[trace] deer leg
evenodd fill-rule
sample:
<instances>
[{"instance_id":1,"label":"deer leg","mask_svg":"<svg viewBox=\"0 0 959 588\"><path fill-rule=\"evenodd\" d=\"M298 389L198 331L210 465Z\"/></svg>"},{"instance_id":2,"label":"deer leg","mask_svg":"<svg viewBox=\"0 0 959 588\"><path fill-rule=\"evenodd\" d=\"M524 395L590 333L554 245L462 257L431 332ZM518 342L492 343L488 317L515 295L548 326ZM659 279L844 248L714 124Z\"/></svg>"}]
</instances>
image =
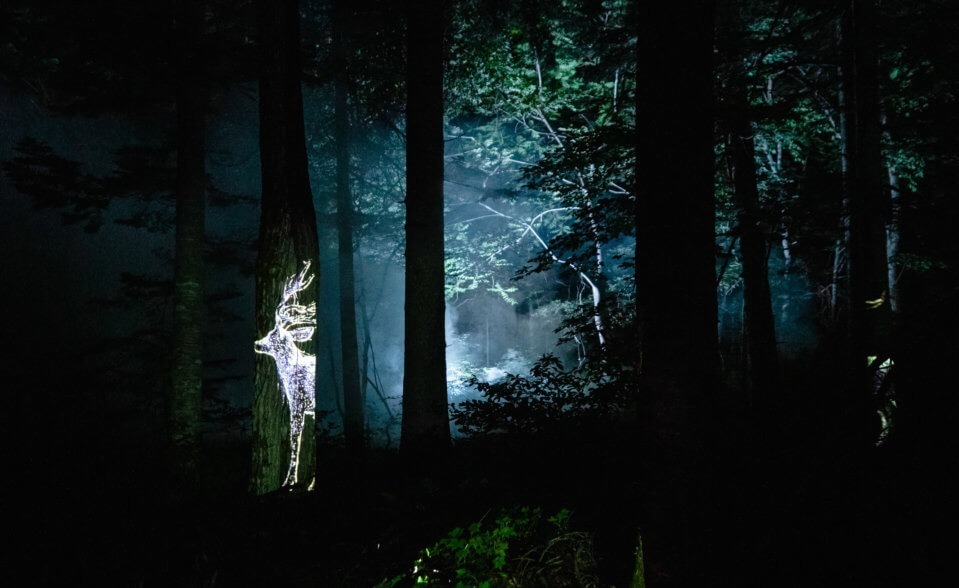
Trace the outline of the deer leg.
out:
<instances>
[{"instance_id":1,"label":"deer leg","mask_svg":"<svg viewBox=\"0 0 959 588\"><path fill-rule=\"evenodd\" d=\"M300 438L304 425L304 416L301 410L296 410L291 416L290 441L290 464L286 480L283 485L292 485L296 480L296 471L300 445Z\"/></svg>"},{"instance_id":2,"label":"deer leg","mask_svg":"<svg viewBox=\"0 0 959 588\"><path fill-rule=\"evenodd\" d=\"M292 485L295 481L296 457L296 442L291 433L291 457L287 475L282 485L287 486Z\"/></svg>"},{"instance_id":3,"label":"deer leg","mask_svg":"<svg viewBox=\"0 0 959 588\"><path fill-rule=\"evenodd\" d=\"M295 482L297 460L298 458L298 441L299 433L295 431L291 428L290 437L290 462L287 475L285 480L283 483L284 486L291 485Z\"/></svg>"}]
</instances>

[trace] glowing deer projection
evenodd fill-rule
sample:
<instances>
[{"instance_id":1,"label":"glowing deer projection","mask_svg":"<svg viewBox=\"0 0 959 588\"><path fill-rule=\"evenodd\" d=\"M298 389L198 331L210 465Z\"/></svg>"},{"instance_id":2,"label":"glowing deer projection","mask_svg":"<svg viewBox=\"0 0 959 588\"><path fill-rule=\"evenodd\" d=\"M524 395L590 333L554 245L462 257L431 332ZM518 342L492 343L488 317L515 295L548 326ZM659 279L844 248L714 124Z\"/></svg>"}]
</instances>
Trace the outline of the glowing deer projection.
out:
<instances>
[{"instance_id":1,"label":"glowing deer projection","mask_svg":"<svg viewBox=\"0 0 959 588\"><path fill-rule=\"evenodd\" d=\"M300 449L300 436L303 430L306 414L314 414L315 406L314 388L315 384L316 356L301 350L296 343L311 340L316 326L316 301L303 305L298 303L297 294L309 286L314 276L308 273L311 263L304 260L302 270L287 280L284 286L282 298L275 311L275 326L266 336L255 342L254 347L256 352L274 357L282 389L290 414L290 445L291 449L289 469L283 486L296 482L296 471Z\"/></svg>"}]
</instances>

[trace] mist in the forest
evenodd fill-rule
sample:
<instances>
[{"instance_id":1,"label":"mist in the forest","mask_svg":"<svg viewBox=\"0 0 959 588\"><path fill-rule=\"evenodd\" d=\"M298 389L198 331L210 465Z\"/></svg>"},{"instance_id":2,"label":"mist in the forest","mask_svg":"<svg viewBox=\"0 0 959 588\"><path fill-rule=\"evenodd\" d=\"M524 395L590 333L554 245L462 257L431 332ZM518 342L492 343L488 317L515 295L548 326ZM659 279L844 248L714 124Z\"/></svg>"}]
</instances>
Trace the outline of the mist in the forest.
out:
<instances>
[{"instance_id":1,"label":"mist in the forest","mask_svg":"<svg viewBox=\"0 0 959 588\"><path fill-rule=\"evenodd\" d=\"M516 280L515 276L542 248L521 226L544 207L516 174L482 175L451 160L447 165L446 204L448 275L446 326L448 398L451 403L477 397L467 380L496 381L508 373L524 375L539 357L552 352L572 368L585 356L588 334L559 345L559 329L572 304L584 302L584 284L560 265ZM44 320L59 325L59 342L126 336L151 325L163 327L168 307L151 316L132 305L106 304L106 314L91 311L124 294L123 272L156 279L172 278L172 230L145 231L115 222L145 205L137 201L114 201L105 212L105 222L95 234L60 222L57 210L36 211L9 183L3 183L5 276L21 283L38 285L6 293L12 307L42 306ZM208 315L206 355L210 392L242 413L252 402L252 341L262 335L251 331L254 304L252 266L259 215L260 182L256 86L241 85L220 94L208 121L208 175L218 195L207 209L207 228L216 258L228 249L231 262L207 264L208 291L221 293L217 311ZM384 128L379 135L354 139L353 195L359 220L354 237L359 357L369 443L394 447L398 444L403 378L403 249L402 184L387 185L389 177L402 177L404 156L393 131ZM317 407L325 431L340 433L343 413L336 232L331 140L327 132L329 91L304 87L308 153L321 242ZM79 162L84 173L101 178L117 172L117 150L129 146L162 146L172 139L161 115L133 120L121 117L50 117L32 108L27 99L9 89L3 92L2 125L5 131L0 154L5 161L15 156L14 145L27 136L47 142L60 157ZM813 346L818 300L800 271L787 271L780 252L770 258L770 278L779 349L785 358L797 356ZM735 262L727 267L719 288L720 336L728 352L742 348L742 292ZM546 242L564 228L560 215L535 227ZM610 265L608 280L625 279L629 268ZM631 250L632 238L608 245L610 250ZM147 199L148 204L170 213L173 206ZM246 434L246 422L228 434ZM224 434L215 422L207 433ZM29 336L44 339L40 331Z\"/></svg>"},{"instance_id":2,"label":"mist in the forest","mask_svg":"<svg viewBox=\"0 0 959 588\"><path fill-rule=\"evenodd\" d=\"M770 256L769 267L770 294L775 325L777 349L781 357L787 360L797 359L813 351L821 334L820 312L824 312L825 302L815 290L803 272L787 265L781 252L773 251ZM719 335L720 341L727 355L741 354L743 347L743 286L737 263L726 264L726 273L722 273L722 264L718 271L723 278L718 289ZM735 365L727 363L729 368L734 369Z\"/></svg>"},{"instance_id":3,"label":"mist in the forest","mask_svg":"<svg viewBox=\"0 0 959 588\"><path fill-rule=\"evenodd\" d=\"M21 283L37 285L7 292L12 308L43 307L42 319L58 325L57 341L45 343L54 346L125 337L151 326L162 328L171 309L165 306L151 314L124 302L123 273L157 281L172 278L173 230L148 231L117 223L143 205L132 201L116 200L103 212L104 222L94 233L62 222L58 210L34 210L29 199L7 182L0 184L5 211L4 276ZM252 333L253 299L252 261L258 220L259 160L255 86L240 86L220 95L208 122L208 177L225 202L208 205L206 226L211 241L231 248L241 263L207 263L208 291L225 293L218 312L208 314L206 353L208 378L217 381L215 394L241 411L251 403L252 341L262 334ZM562 318L562 308L548 302L549 291L566 288L552 272L530 276L515 284L511 277L537 249L527 241L507 250L514 267L501 267L483 283L448 299L446 318L448 392L451 403L476 395L464 382L470 377L493 382L508 373L523 374L540 355L554 352L575 365L575 344L557 346L556 330ZM372 444L397 446L401 407L403 359L403 300L402 217L395 219L388 234L358 233L355 237L356 292L361 388L365 396L367 426ZM152 119L51 117L31 107L28 99L8 89L2 99L13 107L2 109L4 135L0 155L5 161L15 157L18 141L31 136L44 142L60 157L79 163L81 173L98 178L117 173L117 151L126 147L160 147L172 139L160 115ZM315 117L307 123L311 174L321 239L317 407L325 416L324 424L336 433L342 421L342 383L339 324L336 228L332 223L332 177L319 130L324 123ZM464 185L464 175L453 172L457 181L447 183L447 201L459 203L447 215L454 222L483 209L468 206L482 195L482 185ZM465 242L490 238L490 232L507 241L516 229L498 220L479 226L480 233L462 235ZM319 113L325 92L305 90L307 113ZM172 206L157 195L151 202L161 213L172 213ZM395 152L389 163L402 173L403 152ZM375 161L377 154L357 153L357 161ZM38 329L27 337L45 340L46 329ZM392 197L394 208L401 210L401 193ZM358 169L354 177L370 176L370 170ZM208 434L221 434L215 423ZM449 229L463 231L461 224Z\"/></svg>"}]
</instances>

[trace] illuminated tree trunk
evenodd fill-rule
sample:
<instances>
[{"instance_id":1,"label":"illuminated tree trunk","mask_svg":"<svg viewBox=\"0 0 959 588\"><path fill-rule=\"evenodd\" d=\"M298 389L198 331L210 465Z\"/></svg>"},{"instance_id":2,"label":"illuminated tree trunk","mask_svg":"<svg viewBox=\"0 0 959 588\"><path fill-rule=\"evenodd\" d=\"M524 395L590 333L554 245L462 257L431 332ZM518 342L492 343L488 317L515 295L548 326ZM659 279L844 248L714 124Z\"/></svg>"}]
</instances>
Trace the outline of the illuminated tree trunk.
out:
<instances>
[{"instance_id":1,"label":"illuminated tree trunk","mask_svg":"<svg viewBox=\"0 0 959 588\"><path fill-rule=\"evenodd\" d=\"M347 66L343 35L346 8L344 0L335 0L333 4L333 44L335 76L334 81L335 105L336 162L339 261L340 311L343 387L345 414L344 430L347 449L354 453L362 450L365 442L364 431L364 399L361 393L357 337L354 264L353 259L353 230L352 225L353 207L350 184L349 126L347 100Z\"/></svg>"},{"instance_id":2,"label":"illuminated tree trunk","mask_svg":"<svg viewBox=\"0 0 959 588\"><path fill-rule=\"evenodd\" d=\"M171 414L172 472L173 493L183 496L193 494L196 489L200 444L202 408L204 295L204 232L206 176L204 119L206 102L203 77L203 55L200 47L203 22L203 3L181 0L176 5L177 59L177 87L176 91L177 131L175 288Z\"/></svg>"},{"instance_id":3,"label":"illuminated tree trunk","mask_svg":"<svg viewBox=\"0 0 959 588\"><path fill-rule=\"evenodd\" d=\"M846 146L848 167L844 180L845 194L849 204L848 258L849 268L849 318L851 390L850 402L861 408L857 414L872 415L868 405L872 388L871 370L866 362L868 358L886 359L889 353L889 330L891 325L885 219L888 206L884 170L880 145L880 114L878 94L878 60L875 45L873 0L844 0L845 9L842 25L842 77L844 100Z\"/></svg>"},{"instance_id":4,"label":"illuminated tree trunk","mask_svg":"<svg viewBox=\"0 0 959 588\"><path fill-rule=\"evenodd\" d=\"M405 353L401 451L414 460L443 452L450 444L446 384L445 337L443 182L444 165L443 108L443 39L445 2L441 0L416 1L408 0L407 5L407 152L405 327Z\"/></svg>"},{"instance_id":5,"label":"illuminated tree trunk","mask_svg":"<svg viewBox=\"0 0 959 588\"><path fill-rule=\"evenodd\" d=\"M641 348L638 400L641 472L641 527L647 586L710 586L697 554L704 553L702 493L706 492L704 474L704 422L718 374L717 311L714 246L712 75L713 3L690 0L670 2L644 2L639 5L637 104L637 158L636 285Z\"/></svg>"},{"instance_id":6,"label":"illuminated tree trunk","mask_svg":"<svg viewBox=\"0 0 959 588\"><path fill-rule=\"evenodd\" d=\"M888 170L890 193L890 203L891 207L886 229L886 244L888 280L890 311L894 314L900 312L899 303L900 298L899 291L899 279L900 265L898 259L900 244L901 189L899 177L895 167L890 164Z\"/></svg>"},{"instance_id":7,"label":"illuminated tree trunk","mask_svg":"<svg viewBox=\"0 0 959 588\"><path fill-rule=\"evenodd\" d=\"M256 272L256 338L262 337L274 327L275 311L281 298L285 281L300 270L303 261L311 261L313 270L319 275L318 242L315 215L307 168L299 60L299 13L297 0L258 0L256 4L261 56L260 89L260 151L262 175L262 201ZM253 463L250 489L258 495L280 488L289 466L289 412L282 393L274 359L258 353L255 357L253 411ZM309 482L315 470L314 431L313 419L308 417L302 434L297 483ZM299 299L300 304L316 301L319 279L315 280ZM315 354L315 334L309 341L297 344L303 352Z\"/></svg>"}]
</instances>

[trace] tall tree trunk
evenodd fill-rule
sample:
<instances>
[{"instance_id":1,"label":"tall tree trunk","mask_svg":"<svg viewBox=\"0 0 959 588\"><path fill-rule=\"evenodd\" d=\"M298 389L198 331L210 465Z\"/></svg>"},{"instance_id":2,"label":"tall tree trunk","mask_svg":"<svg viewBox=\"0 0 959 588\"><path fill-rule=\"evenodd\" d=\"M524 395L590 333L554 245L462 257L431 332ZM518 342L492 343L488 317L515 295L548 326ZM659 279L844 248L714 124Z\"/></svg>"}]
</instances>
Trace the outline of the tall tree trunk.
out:
<instances>
[{"instance_id":1,"label":"tall tree trunk","mask_svg":"<svg viewBox=\"0 0 959 588\"><path fill-rule=\"evenodd\" d=\"M727 2L721 15L725 31L719 42L727 63L733 64L734 76L726 92L725 124L728 135L728 153L732 166L743 281L743 348L746 389L752 403L763 403L779 384L779 365L768 275L768 266L770 239L763 222L757 179L752 109L749 100L748 89L749 77L744 65L749 50L743 46L747 26L739 12L740 8L735 3ZM782 142L777 140L776 154L767 156L772 170L782 170ZM773 103L773 77L767 77L764 93L765 103ZM788 241L783 237L783 250L788 259Z\"/></svg>"},{"instance_id":2,"label":"tall tree trunk","mask_svg":"<svg viewBox=\"0 0 959 588\"><path fill-rule=\"evenodd\" d=\"M446 384L445 333L443 181L444 166L443 107L443 45L445 0L407 0L407 52L406 173L407 179L406 218L405 349L401 450L412 459L425 458L445 451L450 442Z\"/></svg>"},{"instance_id":3,"label":"tall tree trunk","mask_svg":"<svg viewBox=\"0 0 959 588\"><path fill-rule=\"evenodd\" d=\"M206 177L204 124L206 101L201 43L203 20L203 2L180 0L176 4L177 58L177 87L176 91L177 135L175 290L171 413L172 471L173 492L184 497L196 491L200 445L202 402L204 297L204 234Z\"/></svg>"},{"instance_id":4,"label":"tall tree trunk","mask_svg":"<svg viewBox=\"0 0 959 588\"><path fill-rule=\"evenodd\" d=\"M900 236L901 190L899 177L894 165L890 164L888 170L890 193L890 213L886 228L886 247L888 270L888 284L890 311L894 314L899 313L899 280L900 264L898 260Z\"/></svg>"},{"instance_id":5,"label":"tall tree trunk","mask_svg":"<svg viewBox=\"0 0 959 588\"><path fill-rule=\"evenodd\" d=\"M285 281L300 270L304 261L311 261L312 271L319 275L317 227L308 173L300 82L299 9L297 0L256 0L261 55L260 90L260 152L262 175L262 201L256 272L256 336L261 337L273 329L277 305L281 299ZM289 410L285 402L274 360L267 355L257 354L254 371L253 424L253 455L251 491L261 494L278 489L284 480L289 464ZM312 418L307 418L301 437L302 450L296 482L309 482L316 467L313 462L314 430ZM317 300L318 278L299 296L299 303L304 305ZM316 356L315 334L309 341L298 343L300 351Z\"/></svg>"},{"instance_id":6,"label":"tall tree trunk","mask_svg":"<svg viewBox=\"0 0 959 588\"><path fill-rule=\"evenodd\" d=\"M866 358L888 358L891 315L888 300L889 292L885 221L887 206L884 172L880 143L880 114L878 94L878 60L875 45L874 0L844 0L842 42L845 127L848 168L845 178L845 191L849 204L849 241L848 245L850 306L849 323L852 403L863 408L860 414L871 415L873 411L865 409L872 389L872 374Z\"/></svg>"},{"instance_id":7,"label":"tall tree trunk","mask_svg":"<svg viewBox=\"0 0 959 588\"><path fill-rule=\"evenodd\" d=\"M649 586L709 586L699 555L702 551L704 462L704 425L712 392L718 380L718 354L713 185L712 51L714 3L689 0L639 3L637 106L637 158L636 285L641 349L638 405L642 477L641 513L646 579Z\"/></svg>"},{"instance_id":8,"label":"tall tree trunk","mask_svg":"<svg viewBox=\"0 0 959 588\"><path fill-rule=\"evenodd\" d=\"M848 247L851 241L850 235L849 200L848 190L844 186L840 208L839 230L840 234L834 245L830 289L830 314L833 327L839 327L844 323L848 323L848 306L849 288ZM840 151L840 171L844 182L850 176L850 158L848 133L849 129L848 111L851 106L848 96L846 67L848 59L842 58L837 69L838 82L837 95L839 105L837 137ZM844 18L839 18L834 33L842 54L846 51L844 43ZM848 0L839 0L841 4Z\"/></svg>"},{"instance_id":9,"label":"tall tree trunk","mask_svg":"<svg viewBox=\"0 0 959 588\"><path fill-rule=\"evenodd\" d=\"M732 104L729 121L729 137L734 169L734 183L742 260L742 273L744 285L744 297L743 310L748 381L752 400L760 402L778 387L779 380L774 319L771 304L768 274L768 241L762 227L756 176L752 126L746 113L746 101L744 93L737 104Z\"/></svg>"},{"instance_id":10,"label":"tall tree trunk","mask_svg":"<svg viewBox=\"0 0 959 588\"><path fill-rule=\"evenodd\" d=\"M334 0L332 28L334 61L335 126L336 146L336 182L338 225L340 310L342 365L345 414L344 430L347 450L353 453L361 452L365 444L364 427L364 403L360 388L359 360L358 355L354 265L353 254L353 207L350 184L349 114L347 105L348 81L347 64L343 32L346 25L346 4L344 0Z\"/></svg>"}]
</instances>

